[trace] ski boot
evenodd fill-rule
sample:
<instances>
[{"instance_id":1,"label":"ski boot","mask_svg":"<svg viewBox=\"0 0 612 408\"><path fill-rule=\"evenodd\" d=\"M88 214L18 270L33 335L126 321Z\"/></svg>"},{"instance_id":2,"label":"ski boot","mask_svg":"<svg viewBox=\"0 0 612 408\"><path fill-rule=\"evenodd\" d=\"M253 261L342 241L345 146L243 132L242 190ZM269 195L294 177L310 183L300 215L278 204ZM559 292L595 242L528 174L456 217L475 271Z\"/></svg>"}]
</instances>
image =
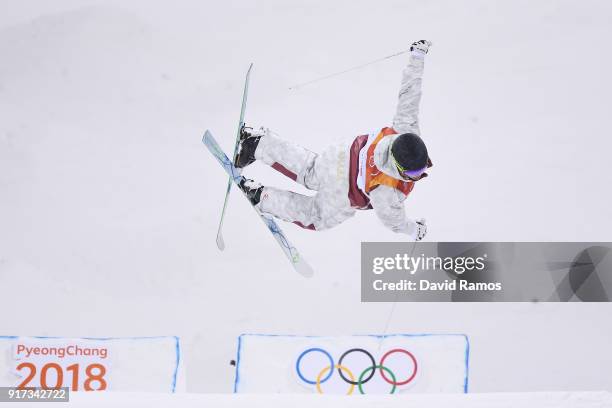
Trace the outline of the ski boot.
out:
<instances>
[{"instance_id":1,"label":"ski boot","mask_svg":"<svg viewBox=\"0 0 612 408\"><path fill-rule=\"evenodd\" d=\"M264 186L250 179L248 179L242 176L239 184L240 189L244 192L249 200L254 207L259 204Z\"/></svg>"},{"instance_id":2,"label":"ski boot","mask_svg":"<svg viewBox=\"0 0 612 408\"><path fill-rule=\"evenodd\" d=\"M234 167L241 169L246 167L255 161L255 152L261 137L267 132L262 128L255 131L251 128L243 125L240 130L240 135L237 153L234 159Z\"/></svg>"}]
</instances>

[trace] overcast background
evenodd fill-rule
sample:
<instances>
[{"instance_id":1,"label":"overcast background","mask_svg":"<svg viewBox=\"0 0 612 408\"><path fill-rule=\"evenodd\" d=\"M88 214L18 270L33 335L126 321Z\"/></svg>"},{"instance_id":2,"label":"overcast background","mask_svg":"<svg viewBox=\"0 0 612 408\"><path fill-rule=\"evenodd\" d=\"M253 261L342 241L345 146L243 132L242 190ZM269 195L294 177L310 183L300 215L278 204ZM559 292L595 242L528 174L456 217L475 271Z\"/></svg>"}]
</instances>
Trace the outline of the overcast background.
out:
<instances>
[{"instance_id":1,"label":"overcast background","mask_svg":"<svg viewBox=\"0 0 612 408\"><path fill-rule=\"evenodd\" d=\"M428 218L429 241L610 241L610 203L612 179L610 123L612 7L607 1L218 1L0 1L0 309L0 335L109 336L179 335L185 348L188 392L231 392L236 338L242 332L338 335L383 332L392 304L360 304L359 248L362 241L406 241L384 228L372 212L363 212L335 229L317 233L282 223L283 229L315 269L315 277L307 281L292 271L276 244L241 196L232 194L225 226L226 252L216 250L215 235L226 182L225 174L200 142L207 127L229 152L236 129L244 74L250 62L255 62L246 121L252 125L263 125L315 151L337 138L361 134L388 125L393 117L401 71L408 57L402 56L291 92L288 86L406 49L412 41L425 38L435 42L426 61L420 126L435 165L428 179L418 184L406 204L409 216ZM389 326L390 333L466 333L471 340L470 391L612 390L611 304L512 304L403 303L396 308ZM268 184L299 189L270 169L256 163L247 173Z\"/></svg>"}]
</instances>

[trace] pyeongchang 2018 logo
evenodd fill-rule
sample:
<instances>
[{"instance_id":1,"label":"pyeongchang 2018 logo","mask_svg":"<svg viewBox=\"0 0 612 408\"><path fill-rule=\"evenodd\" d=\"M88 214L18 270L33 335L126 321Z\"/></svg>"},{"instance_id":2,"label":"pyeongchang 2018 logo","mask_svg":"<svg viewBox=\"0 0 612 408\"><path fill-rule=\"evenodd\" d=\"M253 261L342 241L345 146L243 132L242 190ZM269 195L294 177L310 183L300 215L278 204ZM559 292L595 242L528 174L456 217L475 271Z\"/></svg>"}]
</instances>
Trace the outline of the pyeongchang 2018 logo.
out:
<instances>
[{"instance_id":1,"label":"pyeongchang 2018 logo","mask_svg":"<svg viewBox=\"0 0 612 408\"><path fill-rule=\"evenodd\" d=\"M297 357L295 365L296 376L301 384L307 387L314 387L317 393L322 394L327 393L352 395L357 389L360 394L371 393L375 394L388 393L392 394L402 389L410 387L417 380L418 366L417 359L411 351L403 348L396 348L378 351L367 350L363 348L351 348L337 354L320 347L314 347L303 350ZM379 359L374 357L380 355Z\"/></svg>"}]
</instances>

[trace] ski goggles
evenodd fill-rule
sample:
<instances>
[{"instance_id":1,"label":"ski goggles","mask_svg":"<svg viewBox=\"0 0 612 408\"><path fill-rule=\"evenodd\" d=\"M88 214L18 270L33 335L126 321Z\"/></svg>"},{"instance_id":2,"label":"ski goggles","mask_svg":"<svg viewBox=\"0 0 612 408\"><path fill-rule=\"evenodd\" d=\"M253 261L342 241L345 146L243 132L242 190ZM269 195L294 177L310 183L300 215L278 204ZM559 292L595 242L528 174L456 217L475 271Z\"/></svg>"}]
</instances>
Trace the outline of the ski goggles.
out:
<instances>
[{"instance_id":1,"label":"ski goggles","mask_svg":"<svg viewBox=\"0 0 612 408\"><path fill-rule=\"evenodd\" d=\"M395 158L391 152L392 159L398 171L403 178L412 181L417 181L423 178L428 176L425 172L428 168L432 166L430 159L428 157L427 165L421 169L413 170L406 169L399 164Z\"/></svg>"}]
</instances>

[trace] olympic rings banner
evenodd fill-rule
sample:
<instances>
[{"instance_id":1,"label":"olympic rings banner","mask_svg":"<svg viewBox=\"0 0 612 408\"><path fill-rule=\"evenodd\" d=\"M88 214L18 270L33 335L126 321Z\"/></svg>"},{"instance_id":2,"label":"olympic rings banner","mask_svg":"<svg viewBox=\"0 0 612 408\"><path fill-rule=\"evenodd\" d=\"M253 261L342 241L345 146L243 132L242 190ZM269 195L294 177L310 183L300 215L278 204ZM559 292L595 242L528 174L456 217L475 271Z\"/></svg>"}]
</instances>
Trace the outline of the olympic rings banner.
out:
<instances>
[{"instance_id":1,"label":"olympic rings banner","mask_svg":"<svg viewBox=\"0 0 612 408\"><path fill-rule=\"evenodd\" d=\"M356 395L363 394L436 393L465 393L468 389L468 374L469 344L467 336L460 334L400 334L381 336L372 335L333 337L312 337L256 334L244 334L239 337L234 392L239 393L307 393Z\"/></svg>"}]
</instances>

